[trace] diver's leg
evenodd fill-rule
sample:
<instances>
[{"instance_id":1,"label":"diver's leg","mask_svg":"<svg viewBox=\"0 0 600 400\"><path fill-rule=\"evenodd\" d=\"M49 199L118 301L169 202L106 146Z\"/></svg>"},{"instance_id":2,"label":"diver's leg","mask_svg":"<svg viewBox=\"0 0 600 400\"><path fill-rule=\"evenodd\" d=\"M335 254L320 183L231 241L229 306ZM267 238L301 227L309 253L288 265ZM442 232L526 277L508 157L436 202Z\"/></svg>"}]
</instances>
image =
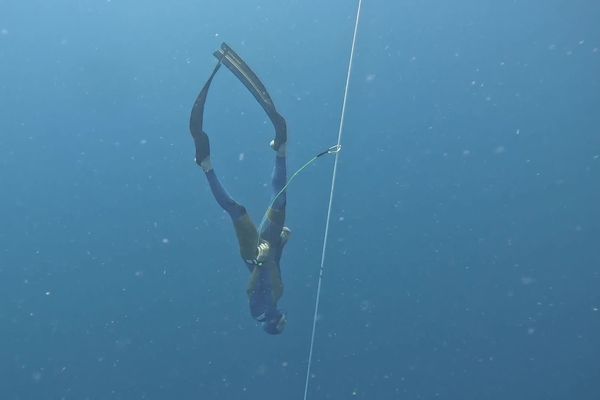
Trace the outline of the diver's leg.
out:
<instances>
[{"instance_id":1,"label":"diver's leg","mask_svg":"<svg viewBox=\"0 0 600 400\"><path fill-rule=\"evenodd\" d=\"M236 202L227 192L222 186L210 164L210 156L201 163L203 168L213 195L218 204L229 214L233 223L238 241L240 253L241 257L245 260L250 260L256 258L258 235L256 227L247 212L245 207Z\"/></svg>"},{"instance_id":2,"label":"diver's leg","mask_svg":"<svg viewBox=\"0 0 600 400\"><path fill-rule=\"evenodd\" d=\"M224 211L225 210L234 221L241 217L246 212L244 207L238 203L232 198L230 196L223 187L215 174L214 169L211 169L205 172L212 193L215 199Z\"/></svg>"},{"instance_id":3,"label":"diver's leg","mask_svg":"<svg viewBox=\"0 0 600 400\"><path fill-rule=\"evenodd\" d=\"M287 198L285 189L282 193L282 191L287 182L287 167L286 146L285 142L277 151L272 177L272 188L273 192L272 205L267 213L268 217L262 232L262 236L268 241L272 243L277 242L282 239L281 234L285 221Z\"/></svg>"},{"instance_id":4,"label":"diver's leg","mask_svg":"<svg viewBox=\"0 0 600 400\"><path fill-rule=\"evenodd\" d=\"M287 182L287 161L285 143L280 146L275 159L275 163L272 175L272 182L273 196L277 196L274 200L272 208L279 210L285 210L286 200L287 200L285 190L280 194Z\"/></svg>"}]
</instances>

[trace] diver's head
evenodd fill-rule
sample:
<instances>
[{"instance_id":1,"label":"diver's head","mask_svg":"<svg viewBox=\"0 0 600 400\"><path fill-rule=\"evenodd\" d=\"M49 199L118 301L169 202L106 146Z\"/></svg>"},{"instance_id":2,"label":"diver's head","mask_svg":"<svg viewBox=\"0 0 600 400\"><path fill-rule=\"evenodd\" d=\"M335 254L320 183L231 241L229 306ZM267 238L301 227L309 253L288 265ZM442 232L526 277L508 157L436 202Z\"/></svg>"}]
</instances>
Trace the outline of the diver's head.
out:
<instances>
[{"instance_id":1,"label":"diver's head","mask_svg":"<svg viewBox=\"0 0 600 400\"><path fill-rule=\"evenodd\" d=\"M263 330L267 333L273 335L278 335L282 333L285 328L287 324L287 316L283 313L278 313L278 315L273 318L271 318L264 322L263 326Z\"/></svg>"}]
</instances>

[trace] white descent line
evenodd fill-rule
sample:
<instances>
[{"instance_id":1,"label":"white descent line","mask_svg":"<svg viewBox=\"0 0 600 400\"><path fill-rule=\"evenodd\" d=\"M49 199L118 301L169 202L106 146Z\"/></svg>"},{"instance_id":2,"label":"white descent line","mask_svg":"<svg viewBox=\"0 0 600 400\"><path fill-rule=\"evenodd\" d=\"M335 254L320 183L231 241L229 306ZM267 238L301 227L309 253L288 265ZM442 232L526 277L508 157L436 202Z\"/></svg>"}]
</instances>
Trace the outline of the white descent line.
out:
<instances>
[{"instance_id":1,"label":"white descent line","mask_svg":"<svg viewBox=\"0 0 600 400\"><path fill-rule=\"evenodd\" d=\"M316 328L318 312L319 308L323 274L324 270L328 237L332 207L337 171L339 153L336 152L333 170L330 195L324 235L319 275L314 312L307 368L304 395L304 400L307 400L311 370ZM337 146L341 148L341 142L344 129L345 114L353 61L358 29L361 9L363 0L359 0L357 10L351 50L348 67L339 126Z\"/></svg>"}]
</instances>

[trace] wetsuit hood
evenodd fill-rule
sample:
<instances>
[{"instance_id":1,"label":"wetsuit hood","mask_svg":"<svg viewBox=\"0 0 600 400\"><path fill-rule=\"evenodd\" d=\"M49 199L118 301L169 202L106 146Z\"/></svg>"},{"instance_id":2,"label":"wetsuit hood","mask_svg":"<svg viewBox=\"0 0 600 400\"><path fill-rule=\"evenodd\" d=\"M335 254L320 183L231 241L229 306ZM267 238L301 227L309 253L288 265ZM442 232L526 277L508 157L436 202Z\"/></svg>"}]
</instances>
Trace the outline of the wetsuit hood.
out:
<instances>
[{"instance_id":1,"label":"wetsuit hood","mask_svg":"<svg viewBox=\"0 0 600 400\"><path fill-rule=\"evenodd\" d=\"M275 315L267 320L263 325L263 330L267 333L273 335L277 335L281 334L284 330L287 324L287 318L285 314L277 311L277 315Z\"/></svg>"}]
</instances>

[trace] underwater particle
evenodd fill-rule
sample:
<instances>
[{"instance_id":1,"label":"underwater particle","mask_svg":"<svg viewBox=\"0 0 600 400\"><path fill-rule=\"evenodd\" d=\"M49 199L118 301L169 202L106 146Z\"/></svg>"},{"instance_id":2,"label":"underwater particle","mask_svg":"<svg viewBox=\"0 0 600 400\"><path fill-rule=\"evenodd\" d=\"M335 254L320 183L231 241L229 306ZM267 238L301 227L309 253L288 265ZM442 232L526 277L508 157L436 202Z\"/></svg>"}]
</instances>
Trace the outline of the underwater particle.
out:
<instances>
[{"instance_id":1,"label":"underwater particle","mask_svg":"<svg viewBox=\"0 0 600 400\"><path fill-rule=\"evenodd\" d=\"M578 45L582 45L586 42L584 40L580 40L578 43Z\"/></svg>"},{"instance_id":2,"label":"underwater particle","mask_svg":"<svg viewBox=\"0 0 600 400\"><path fill-rule=\"evenodd\" d=\"M127 337L121 337L114 341L114 343L116 348L122 350L130 346L133 342L133 341L131 338Z\"/></svg>"},{"instance_id":3,"label":"underwater particle","mask_svg":"<svg viewBox=\"0 0 600 400\"><path fill-rule=\"evenodd\" d=\"M238 160L240 161L244 161L245 157L245 152L244 154L243 152L239 154Z\"/></svg>"},{"instance_id":4,"label":"underwater particle","mask_svg":"<svg viewBox=\"0 0 600 400\"><path fill-rule=\"evenodd\" d=\"M593 306L592 311L597 312L599 311L599 308L598 307L594 307Z\"/></svg>"},{"instance_id":5,"label":"underwater particle","mask_svg":"<svg viewBox=\"0 0 600 400\"><path fill-rule=\"evenodd\" d=\"M358 393L357 389L353 389L352 392L352 396L357 396L358 394Z\"/></svg>"},{"instance_id":6,"label":"underwater particle","mask_svg":"<svg viewBox=\"0 0 600 400\"><path fill-rule=\"evenodd\" d=\"M527 276L522 276L520 280L523 285L530 285L535 282L534 278Z\"/></svg>"},{"instance_id":7,"label":"underwater particle","mask_svg":"<svg viewBox=\"0 0 600 400\"><path fill-rule=\"evenodd\" d=\"M139 143L142 145L143 145L147 144L147 140L145 139L141 139Z\"/></svg>"},{"instance_id":8,"label":"underwater particle","mask_svg":"<svg viewBox=\"0 0 600 400\"><path fill-rule=\"evenodd\" d=\"M42 373L40 371L36 371L32 373L32 378L34 382L39 382L42 378Z\"/></svg>"},{"instance_id":9,"label":"underwater particle","mask_svg":"<svg viewBox=\"0 0 600 400\"><path fill-rule=\"evenodd\" d=\"M501 146L497 146L494 150L494 153L497 154L501 154L505 152L506 150L504 146L500 145Z\"/></svg>"},{"instance_id":10,"label":"underwater particle","mask_svg":"<svg viewBox=\"0 0 600 400\"><path fill-rule=\"evenodd\" d=\"M51 295L51 291L46 291L45 294L46 296L50 296Z\"/></svg>"},{"instance_id":11,"label":"underwater particle","mask_svg":"<svg viewBox=\"0 0 600 400\"><path fill-rule=\"evenodd\" d=\"M283 361L281 365L283 366L281 367L285 367L284 368L288 366L289 364L287 361Z\"/></svg>"},{"instance_id":12,"label":"underwater particle","mask_svg":"<svg viewBox=\"0 0 600 400\"><path fill-rule=\"evenodd\" d=\"M257 367L256 371L256 375L263 376L267 373L267 367L265 364L261 364Z\"/></svg>"},{"instance_id":13,"label":"underwater particle","mask_svg":"<svg viewBox=\"0 0 600 400\"><path fill-rule=\"evenodd\" d=\"M8 35L8 30L4 28L0 30L0 34L4 35Z\"/></svg>"},{"instance_id":14,"label":"underwater particle","mask_svg":"<svg viewBox=\"0 0 600 400\"><path fill-rule=\"evenodd\" d=\"M376 76L376 74L371 73L366 76L366 82L371 82L375 80Z\"/></svg>"},{"instance_id":15,"label":"underwater particle","mask_svg":"<svg viewBox=\"0 0 600 400\"><path fill-rule=\"evenodd\" d=\"M516 135L520 135L520 129L517 129L515 133Z\"/></svg>"},{"instance_id":16,"label":"underwater particle","mask_svg":"<svg viewBox=\"0 0 600 400\"><path fill-rule=\"evenodd\" d=\"M164 244L168 244L169 243L169 239L167 238L163 238L161 242Z\"/></svg>"},{"instance_id":17,"label":"underwater particle","mask_svg":"<svg viewBox=\"0 0 600 400\"><path fill-rule=\"evenodd\" d=\"M470 155L471 153L471 151L467 149L465 149L464 151L463 149L462 155L465 156L465 157Z\"/></svg>"},{"instance_id":18,"label":"underwater particle","mask_svg":"<svg viewBox=\"0 0 600 400\"><path fill-rule=\"evenodd\" d=\"M531 327L527 329L527 334L529 335L533 335L535 332L535 328Z\"/></svg>"},{"instance_id":19,"label":"underwater particle","mask_svg":"<svg viewBox=\"0 0 600 400\"><path fill-rule=\"evenodd\" d=\"M370 301L366 299L361 301L359 307L362 312L369 312L372 310L372 306Z\"/></svg>"}]
</instances>

